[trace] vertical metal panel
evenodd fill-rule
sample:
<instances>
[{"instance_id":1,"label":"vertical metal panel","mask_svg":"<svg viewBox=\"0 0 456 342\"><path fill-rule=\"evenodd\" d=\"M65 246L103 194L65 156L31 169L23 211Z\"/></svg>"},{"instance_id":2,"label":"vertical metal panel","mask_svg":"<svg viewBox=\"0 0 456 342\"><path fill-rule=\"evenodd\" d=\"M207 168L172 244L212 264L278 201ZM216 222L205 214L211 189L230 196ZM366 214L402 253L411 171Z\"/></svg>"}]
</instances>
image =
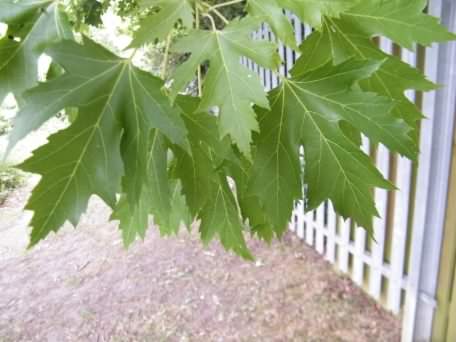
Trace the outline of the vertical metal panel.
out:
<instances>
[{"instance_id":1,"label":"vertical metal panel","mask_svg":"<svg viewBox=\"0 0 456 342\"><path fill-rule=\"evenodd\" d=\"M449 314L448 320L449 319L448 329L446 333L446 342L451 342L456 341L456 300L452 300L450 303ZM456 274L455 272L453 279L453 285L451 289L451 293L456 293ZM435 341L438 342L437 338Z\"/></svg>"},{"instance_id":2,"label":"vertical metal panel","mask_svg":"<svg viewBox=\"0 0 456 342\"><path fill-rule=\"evenodd\" d=\"M456 300L452 300L456 285L456 228L456 209L456 179L456 133L453 139L452 171L450 178L449 194L447 206L445 228L442 253L439 270L438 288L436 297L438 304L434 319L432 335L433 341L456 341ZM453 45L455 51L456 45ZM456 103L455 105L455 113L456 111ZM456 56L456 51L453 52Z\"/></svg>"},{"instance_id":3,"label":"vertical metal panel","mask_svg":"<svg viewBox=\"0 0 456 342\"><path fill-rule=\"evenodd\" d=\"M423 340L428 339L431 335L433 317L436 303L434 298L437 284L437 278L447 197L448 182L454 122L454 95L456 79L454 43L433 47L428 50L426 68L426 75L438 83L446 86L435 93L426 94L424 98L424 110L429 119L423 121L421 139L422 154L418 171L418 184L412 247L410 278L404 319L403 336L403 341ZM456 4L449 0L432 0L429 9L430 14L441 17L443 22L452 30L456 30Z\"/></svg>"}]
</instances>

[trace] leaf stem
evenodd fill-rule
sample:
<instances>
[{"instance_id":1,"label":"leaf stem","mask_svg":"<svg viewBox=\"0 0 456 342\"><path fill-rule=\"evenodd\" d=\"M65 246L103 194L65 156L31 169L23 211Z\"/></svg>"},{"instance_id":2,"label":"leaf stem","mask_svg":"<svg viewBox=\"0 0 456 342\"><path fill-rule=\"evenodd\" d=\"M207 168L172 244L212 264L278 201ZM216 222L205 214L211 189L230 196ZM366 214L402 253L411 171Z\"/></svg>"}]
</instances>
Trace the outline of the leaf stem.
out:
<instances>
[{"instance_id":1,"label":"leaf stem","mask_svg":"<svg viewBox=\"0 0 456 342\"><path fill-rule=\"evenodd\" d=\"M167 37L167 39L165 49L164 56L161 68L161 77L164 81L166 79L167 69L169 58L169 52L172 39L172 33L169 33Z\"/></svg>"},{"instance_id":2,"label":"leaf stem","mask_svg":"<svg viewBox=\"0 0 456 342\"><path fill-rule=\"evenodd\" d=\"M210 10L212 11L223 21L225 25L228 25L229 24L229 20L219 11L217 9L214 8Z\"/></svg>"},{"instance_id":3,"label":"leaf stem","mask_svg":"<svg viewBox=\"0 0 456 342\"><path fill-rule=\"evenodd\" d=\"M244 2L244 0L233 0L226 2L211 6L211 10L221 8L227 6L233 5L235 4Z\"/></svg>"},{"instance_id":4,"label":"leaf stem","mask_svg":"<svg viewBox=\"0 0 456 342\"><path fill-rule=\"evenodd\" d=\"M140 48L134 48L132 52L128 58L128 62L129 61L131 62L135 56L139 49Z\"/></svg>"},{"instance_id":5,"label":"leaf stem","mask_svg":"<svg viewBox=\"0 0 456 342\"><path fill-rule=\"evenodd\" d=\"M198 96L201 97L202 95L202 80L201 65L198 65L197 72L197 78ZM198 5L198 3L196 3L195 8L195 28L198 29L199 29L200 25L200 13Z\"/></svg>"},{"instance_id":6,"label":"leaf stem","mask_svg":"<svg viewBox=\"0 0 456 342\"><path fill-rule=\"evenodd\" d=\"M202 5L206 6L208 8L206 9L207 13L208 13L212 11L213 12L223 21L225 25L229 24L229 20L219 11L217 9L215 6L211 6L208 4L204 2L202 2Z\"/></svg>"},{"instance_id":7,"label":"leaf stem","mask_svg":"<svg viewBox=\"0 0 456 342\"><path fill-rule=\"evenodd\" d=\"M217 31L217 29L214 18L209 14L207 13L205 13L202 15L210 20L213 31Z\"/></svg>"}]
</instances>

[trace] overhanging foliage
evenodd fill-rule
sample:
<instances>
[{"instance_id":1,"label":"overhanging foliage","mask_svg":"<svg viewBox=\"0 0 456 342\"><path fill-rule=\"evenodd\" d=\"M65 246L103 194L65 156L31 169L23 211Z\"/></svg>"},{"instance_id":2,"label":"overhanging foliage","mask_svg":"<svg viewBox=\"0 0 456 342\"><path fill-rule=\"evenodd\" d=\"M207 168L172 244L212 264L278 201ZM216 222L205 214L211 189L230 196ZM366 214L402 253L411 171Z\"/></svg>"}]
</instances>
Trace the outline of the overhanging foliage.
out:
<instances>
[{"instance_id":1,"label":"overhanging foliage","mask_svg":"<svg viewBox=\"0 0 456 342\"><path fill-rule=\"evenodd\" d=\"M374 42L373 37L386 37L407 48L455 39L436 19L423 13L425 0L267 0L227 1L177 0L105 1L98 5L85 0L81 22L70 23L66 13L75 13L65 0L0 0L0 21L8 25L7 33L0 41L0 102L11 91L21 105L10 138L10 148L61 110L78 107L78 114L71 126L51 136L48 143L35 151L32 157L20 165L23 170L41 175L41 181L34 190L26 209L33 210L31 246L69 221L76 226L92 195L101 197L114 211L112 218L119 221L126 246L145 234L149 217L153 217L163 234L177 233L180 225L199 220L202 240L207 243L217 236L225 247L246 258L252 258L244 239L246 231L268 241L284 233L295 202L305 197L307 211L330 199L340 215L369 230L376 212L372 191L375 187L394 189L360 148L361 135L413 160L417 157L417 127L422 114L403 94L407 90L431 91L435 86L416 69L381 51ZM99 16L114 3L123 15L138 23L128 50L130 58L120 58L87 37L81 23L100 24ZM276 72L281 63L277 42L251 40L251 34L265 22L281 41L301 54L288 79L283 77L278 87L266 94L258 76L239 63L243 56ZM166 55L172 51L188 56L171 75L162 74L163 80L140 69L134 64L134 55L143 45L166 42ZM37 60L44 52L65 72L43 83L37 84ZM298 48L292 26L283 9L292 11L315 31ZM199 96L181 94L195 78L199 85ZM171 38L177 27L182 33L175 42ZM304 152L304 165L299 155L302 148Z\"/></svg>"}]
</instances>

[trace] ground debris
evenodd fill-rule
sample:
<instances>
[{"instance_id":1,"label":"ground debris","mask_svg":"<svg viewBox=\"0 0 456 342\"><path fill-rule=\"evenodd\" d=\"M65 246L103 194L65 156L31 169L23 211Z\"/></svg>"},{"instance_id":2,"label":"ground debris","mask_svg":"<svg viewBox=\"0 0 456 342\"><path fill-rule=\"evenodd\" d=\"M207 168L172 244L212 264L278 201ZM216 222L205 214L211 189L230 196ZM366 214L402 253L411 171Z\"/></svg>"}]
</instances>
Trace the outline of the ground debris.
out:
<instances>
[{"instance_id":1,"label":"ground debris","mask_svg":"<svg viewBox=\"0 0 456 342\"><path fill-rule=\"evenodd\" d=\"M256 241L248 241L256 257L257 262L249 263L225 252L217 243L204 250L196 235L183 232L175 239L161 239L155 229L150 230L145 242L138 242L125 252L118 238L119 233L115 224L105 224L110 212L97 200L92 201L89 212L76 230L68 229L57 235L52 235L37 248L25 254L26 238L26 221L19 210L28 194L26 189L11 198L16 205L7 204L16 219L6 227L0 221L0 241L7 235L11 241L13 233L21 243L11 247L17 251L0 252L0 341L202 341L303 341L392 342L400 340L400 321L381 309L360 290L336 273L333 268L313 251L291 234L269 247Z\"/></svg>"}]
</instances>

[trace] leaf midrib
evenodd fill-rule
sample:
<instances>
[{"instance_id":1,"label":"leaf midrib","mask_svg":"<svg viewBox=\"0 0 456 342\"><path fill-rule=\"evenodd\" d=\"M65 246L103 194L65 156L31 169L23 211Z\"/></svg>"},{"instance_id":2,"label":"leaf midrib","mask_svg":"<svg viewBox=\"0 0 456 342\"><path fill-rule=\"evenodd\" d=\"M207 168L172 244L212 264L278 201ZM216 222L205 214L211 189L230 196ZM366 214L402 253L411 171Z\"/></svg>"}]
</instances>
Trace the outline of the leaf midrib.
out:
<instances>
[{"instance_id":1,"label":"leaf midrib","mask_svg":"<svg viewBox=\"0 0 456 342\"><path fill-rule=\"evenodd\" d=\"M377 128L381 132L388 134L389 138L394 141L400 146L403 145L396 135L391 133L390 131L381 126L378 122L367 115L365 115L360 111L352 106L358 104L363 105L367 104L362 102L358 103L351 103L345 104L334 100L328 97L320 95L309 90L299 87L299 82L295 82L296 87L302 92L319 99L341 107L345 110L349 110L357 114L369 122ZM345 118L340 119L345 121L350 122ZM405 146L409 153L412 152ZM363 132L366 134L368 132Z\"/></svg>"},{"instance_id":2,"label":"leaf midrib","mask_svg":"<svg viewBox=\"0 0 456 342\"><path fill-rule=\"evenodd\" d=\"M7 58L5 62L1 65L0 66L0 71L1 71L10 63L12 59L14 59L19 52L24 48L29 39L32 34L33 31L36 27L40 21L41 17L41 15L39 15L32 26L28 32L27 36L18 44L17 48L9 58ZM46 10L50 8L52 5L52 1L47 5Z\"/></svg>"},{"instance_id":3,"label":"leaf midrib","mask_svg":"<svg viewBox=\"0 0 456 342\"><path fill-rule=\"evenodd\" d=\"M314 126L318 131L320 136L325 143L331 153L336 161L338 166L339 166L340 172L343 176L345 180L350 186L351 191L354 196L356 201L356 196L354 192L354 188L359 188L351 182L342 166L338 157L335 152L332 148L330 142L326 138L325 134L321 130L319 126L315 121L312 115L311 116L312 111L310 111L307 107L301 100L292 87L287 81L286 84L298 102L303 108L308 117L312 122ZM340 145L339 148L343 149ZM358 201L357 203L358 207L359 205Z\"/></svg>"},{"instance_id":4,"label":"leaf midrib","mask_svg":"<svg viewBox=\"0 0 456 342\"><path fill-rule=\"evenodd\" d=\"M111 100L127 66L126 62L122 67L116 80L112 88L112 90L101 112L100 116L97 120L89 137L78 159L74 168L65 185L65 186L50 212L45 221L37 231L34 236L41 236L42 232L45 228L54 214L60 204L75 176L79 168L90 144L95 134L98 130L102 119L107 111L107 107L108 107Z\"/></svg>"}]
</instances>

